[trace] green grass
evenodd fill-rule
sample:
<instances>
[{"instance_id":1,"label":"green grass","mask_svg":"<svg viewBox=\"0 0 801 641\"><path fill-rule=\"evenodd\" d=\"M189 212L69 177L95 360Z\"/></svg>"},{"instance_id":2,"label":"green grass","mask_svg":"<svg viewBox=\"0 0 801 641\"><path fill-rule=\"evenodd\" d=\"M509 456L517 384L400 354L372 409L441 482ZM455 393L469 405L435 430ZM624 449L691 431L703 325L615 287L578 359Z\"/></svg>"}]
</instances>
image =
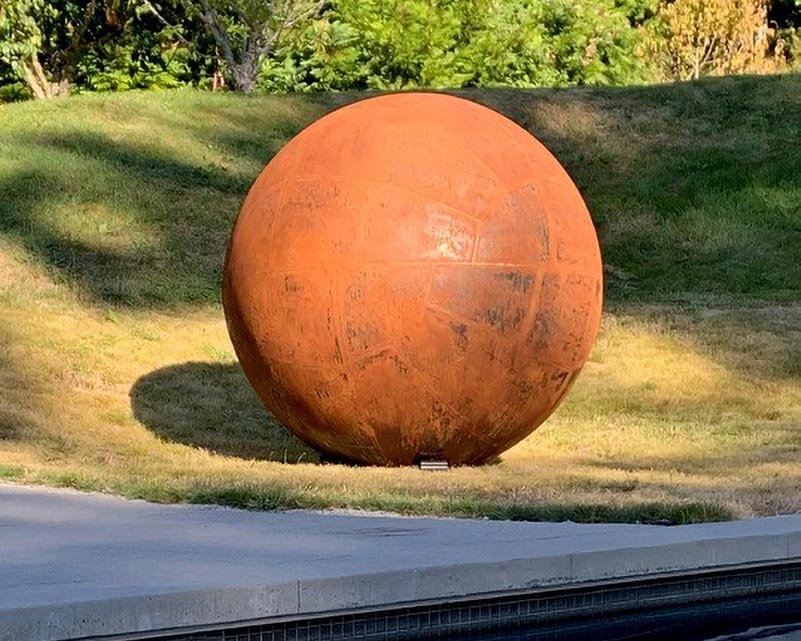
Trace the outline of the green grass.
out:
<instances>
[{"instance_id":1,"label":"green grass","mask_svg":"<svg viewBox=\"0 0 801 641\"><path fill-rule=\"evenodd\" d=\"M585 196L600 232L607 279L607 308L600 337L590 362L563 407L540 429L492 465L442 474L321 464L318 457L266 414L247 385L228 342L219 299L220 264L230 228L245 191L264 164L292 135L321 114L359 96L253 97L187 91L94 95L0 106L0 479L104 491L156 501L212 502L254 509L333 507L530 520L689 522L801 510L801 165L801 76L711 79L699 83L629 88L460 92L507 114L543 140L566 166Z\"/></svg>"}]
</instances>

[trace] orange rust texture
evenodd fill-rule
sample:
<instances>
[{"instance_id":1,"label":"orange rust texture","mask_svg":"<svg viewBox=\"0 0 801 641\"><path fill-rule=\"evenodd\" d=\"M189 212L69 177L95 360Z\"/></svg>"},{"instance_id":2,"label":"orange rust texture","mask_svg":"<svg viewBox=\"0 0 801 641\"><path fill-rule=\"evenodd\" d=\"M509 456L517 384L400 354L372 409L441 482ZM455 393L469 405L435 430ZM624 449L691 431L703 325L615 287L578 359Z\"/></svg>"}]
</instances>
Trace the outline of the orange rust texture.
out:
<instances>
[{"instance_id":1,"label":"orange rust texture","mask_svg":"<svg viewBox=\"0 0 801 641\"><path fill-rule=\"evenodd\" d=\"M406 465L426 456L444 459L453 465L484 463L534 431L558 405L588 357L599 324L602 301L601 257L593 225L579 192L556 159L530 134L498 113L466 100L437 94L404 93L368 99L332 112L303 131L279 152L251 187L234 227L225 264L223 298L231 338L246 375L267 407L301 439L328 455L371 464Z\"/></svg>"}]
</instances>

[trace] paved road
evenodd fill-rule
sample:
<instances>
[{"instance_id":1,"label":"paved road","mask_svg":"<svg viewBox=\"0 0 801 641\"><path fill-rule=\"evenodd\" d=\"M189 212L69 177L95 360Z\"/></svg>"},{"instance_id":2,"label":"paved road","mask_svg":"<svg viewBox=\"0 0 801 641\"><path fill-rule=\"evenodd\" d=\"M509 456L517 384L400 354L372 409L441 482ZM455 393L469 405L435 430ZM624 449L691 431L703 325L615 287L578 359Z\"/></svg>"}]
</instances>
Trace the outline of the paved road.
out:
<instances>
[{"instance_id":1,"label":"paved road","mask_svg":"<svg viewBox=\"0 0 801 641\"><path fill-rule=\"evenodd\" d=\"M510 590L758 561L801 558L801 515L680 527L525 523L339 515L302 512L258 513L215 507L178 505L163 506L105 496L0 484L0 641L39 641L252 619Z\"/></svg>"}]
</instances>

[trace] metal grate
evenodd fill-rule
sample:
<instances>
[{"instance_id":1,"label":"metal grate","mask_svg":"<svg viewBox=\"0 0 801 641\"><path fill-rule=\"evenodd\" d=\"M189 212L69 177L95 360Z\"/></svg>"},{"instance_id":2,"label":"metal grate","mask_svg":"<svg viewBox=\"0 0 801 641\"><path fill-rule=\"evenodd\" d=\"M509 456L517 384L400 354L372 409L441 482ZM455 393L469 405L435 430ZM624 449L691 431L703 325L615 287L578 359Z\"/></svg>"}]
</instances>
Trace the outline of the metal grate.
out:
<instances>
[{"instance_id":1,"label":"metal grate","mask_svg":"<svg viewBox=\"0 0 801 641\"><path fill-rule=\"evenodd\" d=\"M738 607L753 613L754 608L778 606L783 612L791 602L795 612L801 614L801 563L753 567L677 576L619 581L557 589L541 589L528 592L412 605L390 609L356 611L335 615L310 616L300 620L267 621L235 624L211 630L131 636L127 639L157 639L161 641L385 641L421 639L469 639L479 633L481 639L537 639L613 639L602 635L601 628L617 629L622 625L628 638L633 634L631 626L656 625L659 630L671 622L674 626L706 618L724 621L732 620ZM499 630L506 630L501 636L490 636ZM572 630L577 636L563 636Z\"/></svg>"}]
</instances>

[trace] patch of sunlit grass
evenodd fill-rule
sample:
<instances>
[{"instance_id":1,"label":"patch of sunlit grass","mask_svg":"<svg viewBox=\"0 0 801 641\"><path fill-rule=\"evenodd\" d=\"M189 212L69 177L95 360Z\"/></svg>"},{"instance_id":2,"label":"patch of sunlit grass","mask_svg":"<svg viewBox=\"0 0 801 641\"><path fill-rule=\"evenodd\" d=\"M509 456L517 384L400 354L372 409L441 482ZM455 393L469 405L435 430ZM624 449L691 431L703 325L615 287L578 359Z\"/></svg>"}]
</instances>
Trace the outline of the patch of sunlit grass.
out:
<instances>
[{"instance_id":1,"label":"patch of sunlit grass","mask_svg":"<svg viewBox=\"0 0 801 641\"><path fill-rule=\"evenodd\" d=\"M719 328L720 318L705 321L671 308L649 309L647 319L620 311L606 316L598 349L567 402L546 425L504 455L500 463L476 469L458 469L442 476L410 469L376 469L317 464L318 457L271 420L250 391L233 359L219 309L177 314L117 311L113 316L74 308L38 316L34 310L0 314L14 346L10 365L3 368L2 405L15 411L2 417L21 431L4 440L0 461L21 471L18 480L51 482L161 500L215 500L252 507L340 507L465 515L555 516L639 520L657 505L663 518L671 520L682 506L698 504L686 514L711 516L755 514L801 508L792 483L798 481L801 439L795 427L801 408L798 385L786 380L754 380L745 369L719 363L704 348L708 322ZM792 314L801 327L801 309L785 310L785 318ZM29 312L37 322L23 322Z\"/></svg>"}]
</instances>

